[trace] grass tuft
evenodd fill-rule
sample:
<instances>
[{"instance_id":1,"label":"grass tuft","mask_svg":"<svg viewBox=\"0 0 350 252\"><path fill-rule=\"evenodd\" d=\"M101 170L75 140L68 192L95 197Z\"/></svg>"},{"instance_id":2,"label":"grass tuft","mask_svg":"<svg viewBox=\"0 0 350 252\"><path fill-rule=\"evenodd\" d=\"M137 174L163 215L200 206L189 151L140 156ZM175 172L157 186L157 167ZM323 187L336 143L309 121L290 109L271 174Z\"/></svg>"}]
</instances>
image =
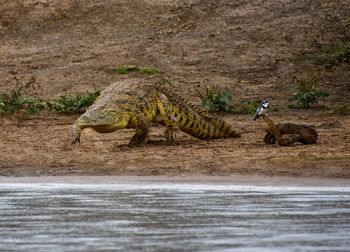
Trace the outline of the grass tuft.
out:
<instances>
[{"instance_id":1,"label":"grass tuft","mask_svg":"<svg viewBox=\"0 0 350 252\"><path fill-rule=\"evenodd\" d=\"M133 66L129 65L130 66L123 66L117 67L116 72L118 74L126 74L132 71L136 71L141 69L141 68L137 66Z\"/></svg>"},{"instance_id":2,"label":"grass tuft","mask_svg":"<svg viewBox=\"0 0 350 252\"><path fill-rule=\"evenodd\" d=\"M149 68L143 68L138 72L141 74L154 74L161 73L161 71L157 69Z\"/></svg>"}]
</instances>

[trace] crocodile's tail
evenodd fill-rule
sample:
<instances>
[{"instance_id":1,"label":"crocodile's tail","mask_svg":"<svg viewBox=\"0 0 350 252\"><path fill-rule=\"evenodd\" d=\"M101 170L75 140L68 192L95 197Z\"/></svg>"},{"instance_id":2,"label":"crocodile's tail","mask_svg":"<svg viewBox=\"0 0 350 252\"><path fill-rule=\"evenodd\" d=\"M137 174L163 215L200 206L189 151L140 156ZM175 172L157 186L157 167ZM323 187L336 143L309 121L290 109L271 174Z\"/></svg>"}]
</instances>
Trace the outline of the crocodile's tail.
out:
<instances>
[{"instance_id":1,"label":"crocodile's tail","mask_svg":"<svg viewBox=\"0 0 350 252\"><path fill-rule=\"evenodd\" d=\"M194 137L201 139L229 138L234 137L239 137L240 133L233 129L232 126L223 120L216 117L211 116L204 112L198 112L193 109L190 113L185 116L179 115L176 117L179 123L180 129Z\"/></svg>"},{"instance_id":2,"label":"crocodile's tail","mask_svg":"<svg viewBox=\"0 0 350 252\"><path fill-rule=\"evenodd\" d=\"M215 116L212 116L204 112L196 112L202 117L204 121L202 124L201 119L200 119L198 123L194 123L195 125L198 124L199 130L192 130L189 126L189 128L184 127L184 131L188 132L191 135L198 138L203 139L227 138L236 137L240 137L240 133L233 129L231 125L230 125L225 121Z\"/></svg>"},{"instance_id":3,"label":"crocodile's tail","mask_svg":"<svg viewBox=\"0 0 350 252\"><path fill-rule=\"evenodd\" d=\"M240 133L233 129L231 125L230 125L222 119L219 118L200 111L197 107L187 102L182 98L178 97L177 95L165 88L159 89L159 91L165 94L168 98L170 104L171 111L176 119L180 127L181 131L185 132L196 138L203 139L228 138L235 137L239 137Z\"/></svg>"}]
</instances>

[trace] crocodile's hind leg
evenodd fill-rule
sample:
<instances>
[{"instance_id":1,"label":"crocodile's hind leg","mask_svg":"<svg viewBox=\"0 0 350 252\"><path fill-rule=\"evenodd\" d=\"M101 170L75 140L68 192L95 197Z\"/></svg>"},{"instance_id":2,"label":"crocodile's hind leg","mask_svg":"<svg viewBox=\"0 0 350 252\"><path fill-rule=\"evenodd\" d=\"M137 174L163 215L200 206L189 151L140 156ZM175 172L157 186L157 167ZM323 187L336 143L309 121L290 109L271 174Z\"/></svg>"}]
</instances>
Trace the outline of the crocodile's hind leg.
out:
<instances>
[{"instance_id":1,"label":"crocodile's hind leg","mask_svg":"<svg viewBox=\"0 0 350 252\"><path fill-rule=\"evenodd\" d=\"M157 107L163 119L166 129L164 135L168 143L179 145L178 135L180 130L176 119L172 113L171 112L169 104L168 99L164 94L158 93L157 96Z\"/></svg>"},{"instance_id":2,"label":"crocodile's hind leg","mask_svg":"<svg viewBox=\"0 0 350 252\"><path fill-rule=\"evenodd\" d=\"M135 110L132 117L131 117L127 126L129 128L135 128L135 133L127 146L132 147L138 146L141 144L148 143L149 139L149 125L145 117L137 110Z\"/></svg>"}]
</instances>

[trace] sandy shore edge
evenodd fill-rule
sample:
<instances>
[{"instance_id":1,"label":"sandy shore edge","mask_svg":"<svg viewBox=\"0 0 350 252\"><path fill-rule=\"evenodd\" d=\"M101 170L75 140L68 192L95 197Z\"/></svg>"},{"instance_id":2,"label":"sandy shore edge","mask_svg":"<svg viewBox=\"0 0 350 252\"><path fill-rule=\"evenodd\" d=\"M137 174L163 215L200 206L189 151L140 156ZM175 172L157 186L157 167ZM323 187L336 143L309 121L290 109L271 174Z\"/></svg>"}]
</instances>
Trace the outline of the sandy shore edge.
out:
<instances>
[{"instance_id":1,"label":"sandy shore edge","mask_svg":"<svg viewBox=\"0 0 350 252\"><path fill-rule=\"evenodd\" d=\"M0 176L0 184L75 184L90 185L88 184L101 185L128 184L147 184L151 183L158 184L163 183L204 184L243 185L266 186L310 186L321 187L325 186L332 187L350 187L350 179L332 178L304 178L282 177L254 176L256 175L233 175L229 176L188 176L184 177L176 176L168 177L170 176L54 176L32 177L8 177Z\"/></svg>"}]
</instances>

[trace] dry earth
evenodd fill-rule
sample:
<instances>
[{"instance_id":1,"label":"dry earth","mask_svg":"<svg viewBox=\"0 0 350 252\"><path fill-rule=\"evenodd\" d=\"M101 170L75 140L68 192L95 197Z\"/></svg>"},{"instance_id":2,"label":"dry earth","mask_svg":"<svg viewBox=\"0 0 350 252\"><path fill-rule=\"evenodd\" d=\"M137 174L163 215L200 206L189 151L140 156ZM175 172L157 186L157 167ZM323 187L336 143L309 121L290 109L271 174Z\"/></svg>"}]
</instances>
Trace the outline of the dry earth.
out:
<instances>
[{"instance_id":1,"label":"dry earth","mask_svg":"<svg viewBox=\"0 0 350 252\"><path fill-rule=\"evenodd\" d=\"M326 114L320 107L293 110L286 107L286 102L292 94L291 87L310 74L314 74L319 81L320 89L331 94L326 105L331 106L342 103L350 103L350 68L349 63L323 59L322 50L350 40L350 0L300 1L286 0L264 1L239 0L235 1L189 0L184 1L164 0L125 1L59 0L0 0L0 92L10 91L16 84L16 79L23 84L28 83L27 95L46 97L57 97L63 94L73 94L97 87L102 88L117 80L130 77L114 73L117 65L131 65L158 68L181 89L182 95L195 104L200 104L199 100L193 97L194 87L204 82L212 85L217 84L223 89L234 88L235 104L244 98L255 99L267 98L277 111L270 112L270 118L277 122L292 122L313 126L319 133L318 144L308 145L297 144L291 147L281 147L277 145L265 145L262 141L265 126L263 120L251 123L252 115L221 115L243 134L241 138L209 141L201 141L182 134L180 146L168 146L164 140L162 127L154 126L150 134L153 141L149 145L131 149L126 146L133 132L128 129L104 135L88 130L83 132L81 144L71 149L70 126L79 115L63 115L44 113L32 116L8 116L1 118L0 145L0 176L70 175L200 175L258 174L271 176L336 177L350 178L350 116Z\"/></svg>"}]
</instances>

